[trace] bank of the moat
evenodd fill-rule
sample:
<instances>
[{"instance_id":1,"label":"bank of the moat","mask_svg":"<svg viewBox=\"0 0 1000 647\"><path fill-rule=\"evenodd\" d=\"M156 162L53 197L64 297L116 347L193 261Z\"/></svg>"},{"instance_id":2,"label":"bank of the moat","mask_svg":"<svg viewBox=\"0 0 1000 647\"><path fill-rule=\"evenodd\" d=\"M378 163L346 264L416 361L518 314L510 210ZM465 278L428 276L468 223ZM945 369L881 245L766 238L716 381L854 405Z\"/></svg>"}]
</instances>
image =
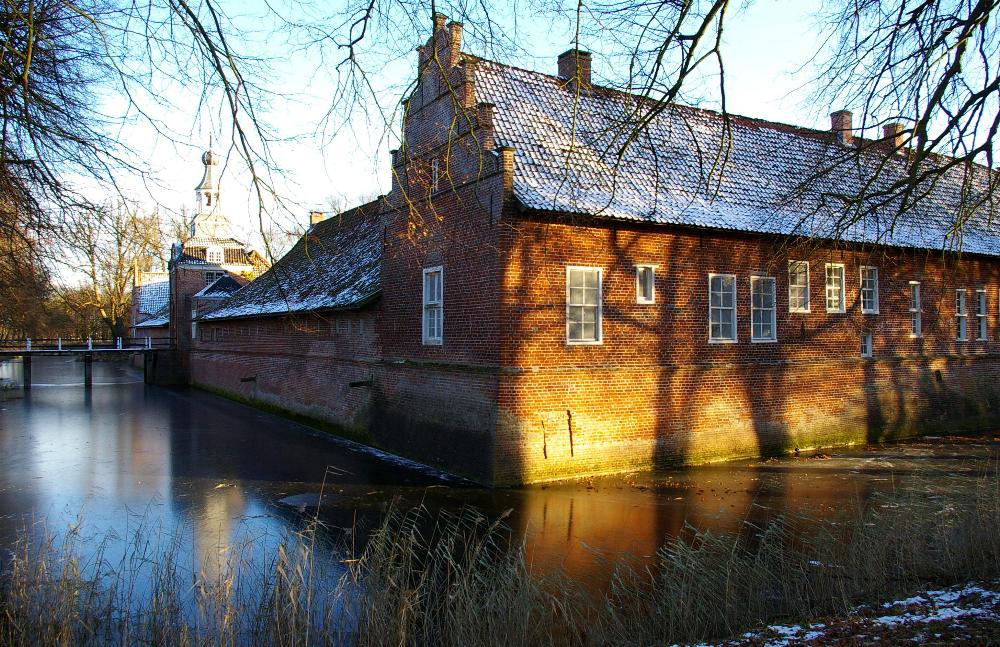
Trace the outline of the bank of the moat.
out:
<instances>
[{"instance_id":1,"label":"bank of the moat","mask_svg":"<svg viewBox=\"0 0 1000 647\"><path fill-rule=\"evenodd\" d=\"M123 538L140 523L178 533L193 550L213 550L242 536L277 536L296 529L324 491L320 516L331 528L371 528L394 502L398 509L423 504L434 510L474 506L492 517L511 510L507 520L517 537L525 537L534 565L563 566L574 578L604 577L614 562L628 555L649 559L666 538L680 533L686 523L732 532L746 522L786 513L835 515L880 491L904 489L918 477L924 489L930 475L940 475L941 488L973 487L985 458L1000 455L997 437L933 438L901 445L860 448L817 456L713 465L688 469L598 478L511 489L484 489L257 410L198 390L161 388L143 384L141 373L123 363L95 363L95 387L84 390L79 364L65 357L36 362L34 388L24 397L0 402L0 545L8 545L22 528L33 526L61 534L79 525L91 538L112 530Z\"/></svg>"}]
</instances>

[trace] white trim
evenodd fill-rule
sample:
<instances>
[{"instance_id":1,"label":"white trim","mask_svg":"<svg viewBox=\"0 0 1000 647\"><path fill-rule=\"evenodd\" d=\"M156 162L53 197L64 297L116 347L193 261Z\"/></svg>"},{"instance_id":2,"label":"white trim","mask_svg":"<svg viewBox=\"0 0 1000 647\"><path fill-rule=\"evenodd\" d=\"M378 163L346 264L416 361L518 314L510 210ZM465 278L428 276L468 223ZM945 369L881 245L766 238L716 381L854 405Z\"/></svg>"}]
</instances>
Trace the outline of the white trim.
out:
<instances>
[{"instance_id":1,"label":"white trim","mask_svg":"<svg viewBox=\"0 0 1000 647\"><path fill-rule=\"evenodd\" d=\"M862 358L873 358L874 342L874 336L871 331L861 332L860 339L860 354Z\"/></svg>"},{"instance_id":2,"label":"white trim","mask_svg":"<svg viewBox=\"0 0 1000 647\"><path fill-rule=\"evenodd\" d=\"M908 298L909 302L908 311L911 317L909 338L919 338L923 337L922 330L922 306L921 281L909 281L909 291ZM916 288L916 308L913 307L914 285ZM916 326L913 325L915 320Z\"/></svg>"},{"instance_id":3,"label":"white trim","mask_svg":"<svg viewBox=\"0 0 1000 647\"><path fill-rule=\"evenodd\" d=\"M567 265L565 269L565 337L567 345L601 345L603 341L603 267ZM571 340L570 335L570 275L571 271L597 271L597 299L595 319L595 327L596 339L588 340ZM575 307L580 307L586 304L575 304Z\"/></svg>"},{"instance_id":4,"label":"white trim","mask_svg":"<svg viewBox=\"0 0 1000 647\"><path fill-rule=\"evenodd\" d=\"M657 265L649 264L635 264L635 271L636 299L636 304L646 305L655 304L656 300L656 296L655 277ZM643 269L648 269L650 272L650 295L649 299L644 299L642 295L643 292L640 278Z\"/></svg>"},{"instance_id":5,"label":"white trim","mask_svg":"<svg viewBox=\"0 0 1000 647\"><path fill-rule=\"evenodd\" d=\"M978 288L974 291L976 327L976 332L975 341L989 341L988 328L988 304L986 288ZM980 311L980 305L982 305L982 309Z\"/></svg>"},{"instance_id":6,"label":"white trim","mask_svg":"<svg viewBox=\"0 0 1000 647\"><path fill-rule=\"evenodd\" d=\"M223 247L215 245L216 246L206 246L205 259L206 263L218 265L225 264L225 251ZM212 259L213 254L218 260Z\"/></svg>"},{"instance_id":7,"label":"white trim","mask_svg":"<svg viewBox=\"0 0 1000 647\"><path fill-rule=\"evenodd\" d=\"M810 275L809 261L805 261L789 260L787 273L788 279L788 313L807 313L811 312ZM793 265L801 265L805 267L805 308L792 307L792 294L791 271Z\"/></svg>"},{"instance_id":8,"label":"white trim","mask_svg":"<svg viewBox=\"0 0 1000 647\"><path fill-rule=\"evenodd\" d=\"M775 277L762 274L752 274L750 277L750 319L751 343L777 343L777 307L776 282ZM772 302L770 310L771 318L770 324L772 333L770 337L755 337L754 332L754 311L759 309L754 306L754 281L770 281L771 285L771 290ZM764 308L760 308L759 310L765 310Z\"/></svg>"},{"instance_id":9,"label":"white trim","mask_svg":"<svg viewBox=\"0 0 1000 647\"><path fill-rule=\"evenodd\" d=\"M825 263L824 274L824 300L827 313L846 313L846 275L844 263ZM829 294L829 270L832 268L840 268L840 304L839 308L831 308Z\"/></svg>"},{"instance_id":10,"label":"white trim","mask_svg":"<svg viewBox=\"0 0 1000 647\"><path fill-rule=\"evenodd\" d=\"M422 281L422 308L421 313L422 345L443 345L444 300L443 295L444 289L443 266L439 265L423 269L421 277ZM428 299L427 275L438 273L439 279L437 299ZM438 336L431 336L428 332L429 323L428 312L438 311L440 314Z\"/></svg>"},{"instance_id":11,"label":"white trim","mask_svg":"<svg viewBox=\"0 0 1000 647\"><path fill-rule=\"evenodd\" d=\"M737 283L737 278L735 274L715 273L708 273L707 294L708 316L707 321L708 343L713 344L732 344L738 342L738 320L737 297L738 292ZM712 310L711 299L712 289L711 284L713 278L730 278L732 281L732 290L733 304L731 309L733 314L733 338L713 338L711 333L712 319Z\"/></svg>"},{"instance_id":12,"label":"white trim","mask_svg":"<svg viewBox=\"0 0 1000 647\"><path fill-rule=\"evenodd\" d=\"M955 341L968 342L968 314L967 289L961 288L956 288L955 293L955 302L956 336ZM961 309L958 307L961 300ZM958 298L961 294L961 299Z\"/></svg>"},{"instance_id":13,"label":"white trim","mask_svg":"<svg viewBox=\"0 0 1000 647\"><path fill-rule=\"evenodd\" d=\"M859 276L860 280L859 287L859 300L861 303L862 314L879 314L879 269L875 266L861 266L859 269ZM874 290L874 308L864 308L864 293L865 289L864 285L866 269L874 271L874 277L875 281Z\"/></svg>"},{"instance_id":14,"label":"white trim","mask_svg":"<svg viewBox=\"0 0 1000 647\"><path fill-rule=\"evenodd\" d=\"M431 192L438 192L440 185L440 160L436 157L431 160Z\"/></svg>"}]
</instances>

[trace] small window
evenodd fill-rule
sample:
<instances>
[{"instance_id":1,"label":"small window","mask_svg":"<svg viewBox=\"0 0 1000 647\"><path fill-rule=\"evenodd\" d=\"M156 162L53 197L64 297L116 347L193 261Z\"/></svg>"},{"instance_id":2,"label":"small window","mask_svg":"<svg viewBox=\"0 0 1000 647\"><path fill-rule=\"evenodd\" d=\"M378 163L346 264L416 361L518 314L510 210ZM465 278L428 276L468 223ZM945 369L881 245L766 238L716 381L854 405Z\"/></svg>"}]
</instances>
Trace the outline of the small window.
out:
<instances>
[{"instance_id":1,"label":"small window","mask_svg":"<svg viewBox=\"0 0 1000 647\"><path fill-rule=\"evenodd\" d=\"M863 314L878 314L879 310L878 285L878 268L874 267L861 267L861 302Z\"/></svg>"},{"instance_id":2,"label":"small window","mask_svg":"<svg viewBox=\"0 0 1000 647\"><path fill-rule=\"evenodd\" d=\"M977 289L975 295L976 332L976 340L983 341L987 339L987 304L986 291L983 289Z\"/></svg>"},{"instance_id":3,"label":"small window","mask_svg":"<svg viewBox=\"0 0 1000 647\"><path fill-rule=\"evenodd\" d=\"M423 345L441 345L443 341L443 270L441 266L423 269Z\"/></svg>"},{"instance_id":4,"label":"small window","mask_svg":"<svg viewBox=\"0 0 1000 647\"><path fill-rule=\"evenodd\" d=\"M869 358L873 356L873 334L870 332L863 332L860 337L860 345L861 357Z\"/></svg>"},{"instance_id":5,"label":"small window","mask_svg":"<svg viewBox=\"0 0 1000 647\"><path fill-rule=\"evenodd\" d=\"M957 341L967 341L967 313L966 290L957 288L955 298L956 334Z\"/></svg>"},{"instance_id":6,"label":"small window","mask_svg":"<svg viewBox=\"0 0 1000 647\"><path fill-rule=\"evenodd\" d=\"M205 271L204 274L204 286L206 287L212 284L217 280L227 274L223 271Z\"/></svg>"},{"instance_id":7,"label":"small window","mask_svg":"<svg viewBox=\"0 0 1000 647\"><path fill-rule=\"evenodd\" d=\"M809 263L805 261L790 261L788 267L789 308L789 312L810 312L809 287Z\"/></svg>"},{"instance_id":8,"label":"small window","mask_svg":"<svg viewBox=\"0 0 1000 647\"><path fill-rule=\"evenodd\" d=\"M198 328L196 319L197 315L197 307L193 307L191 311L191 336L192 340L198 339Z\"/></svg>"},{"instance_id":9,"label":"small window","mask_svg":"<svg viewBox=\"0 0 1000 647\"><path fill-rule=\"evenodd\" d=\"M843 264L826 264L826 312L845 313L845 297L844 268Z\"/></svg>"},{"instance_id":10,"label":"small window","mask_svg":"<svg viewBox=\"0 0 1000 647\"><path fill-rule=\"evenodd\" d=\"M566 284L567 304L566 308L567 344L598 344L602 342L602 268L584 267L566 267Z\"/></svg>"},{"instance_id":11,"label":"small window","mask_svg":"<svg viewBox=\"0 0 1000 647\"><path fill-rule=\"evenodd\" d=\"M709 274L709 342L714 343L733 343L737 341L736 324L736 275L716 274Z\"/></svg>"},{"instance_id":12,"label":"small window","mask_svg":"<svg viewBox=\"0 0 1000 647\"><path fill-rule=\"evenodd\" d=\"M909 308L911 326L910 337L922 337L922 316L921 295L920 291L921 285L918 281L911 281L909 284L910 289Z\"/></svg>"},{"instance_id":13,"label":"small window","mask_svg":"<svg viewBox=\"0 0 1000 647\"><path fill-rule=\"evenodd\" d=\"M755 276L751 278L751 325L752 329L751 340L756 342L776 340L775 278L771 277Z\"/></svg>"},{"instance_id":14,"label":"small window","mask_svg":"<svg viewBox=\"0 0 1000 647\"><path fill-rule=\"evenodd\" d=\"M440 178L440 159L434 158L431 163L431 191L435 192L439 190Z\"/></svg>"},{"instance_id":15,"label":"small window","mask_svg":"<svg viewBox=\"0 0 1000 647\"><path fill-rule=\"evenodd\" d=\"M206 262L214 264L224 264L224 250L220 247L208 247L206 250Z\"/></svg>"},{"instance_id":16,"label":"small window","mask_svg":"<svg viewBox=\"0 0 1000 647\"><path fill-rule=\"evenodd\" d=\"M651 304L655 303L655 289L654 285L655 269L656 266L650 265L636 265L636 302L640 304Z\"/></svg>"}]
</instances>

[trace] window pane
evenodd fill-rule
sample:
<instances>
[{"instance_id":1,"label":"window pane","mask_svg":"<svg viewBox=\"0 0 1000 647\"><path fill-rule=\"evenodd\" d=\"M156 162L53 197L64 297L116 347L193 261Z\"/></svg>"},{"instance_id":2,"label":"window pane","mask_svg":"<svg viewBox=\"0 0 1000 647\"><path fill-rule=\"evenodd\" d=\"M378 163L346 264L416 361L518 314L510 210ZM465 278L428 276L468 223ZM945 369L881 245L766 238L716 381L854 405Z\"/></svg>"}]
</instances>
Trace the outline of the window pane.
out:
<instances>
[{"instance_id":1,"label":"window pane","mask_svg":"<svg viewBox=\"0 0 1000 647\"><path fill-rule=\"evenodd\" d=\"M582 272L585 276L585 287L590 288L596 289L598 286L598 274L597 270L586 270Z\"/></svg>"}]
</instances>

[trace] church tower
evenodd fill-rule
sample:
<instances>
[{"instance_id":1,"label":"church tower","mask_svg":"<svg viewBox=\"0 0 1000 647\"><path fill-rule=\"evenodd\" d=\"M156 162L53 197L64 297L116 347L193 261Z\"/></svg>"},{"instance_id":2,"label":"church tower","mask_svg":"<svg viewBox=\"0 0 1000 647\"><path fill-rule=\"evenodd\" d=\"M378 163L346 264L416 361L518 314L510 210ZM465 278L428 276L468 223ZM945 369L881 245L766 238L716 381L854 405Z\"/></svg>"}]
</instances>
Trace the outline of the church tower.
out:
<instances>
[{"instance_id":1,"label":"church tower","mask_svg":"<svg viewBox=\"0 0 1000 647\"><path fill-rule=\"evenodd\" d=\"M196 212L190 224L190 234L191 238L214 239L228 239L233 237L231 225L223 213L221 205L217 168L218 164L218 154L210 148L202 154L201 160L204 166L203 178L196 188Z\"/></svg>"}]
</instances>

